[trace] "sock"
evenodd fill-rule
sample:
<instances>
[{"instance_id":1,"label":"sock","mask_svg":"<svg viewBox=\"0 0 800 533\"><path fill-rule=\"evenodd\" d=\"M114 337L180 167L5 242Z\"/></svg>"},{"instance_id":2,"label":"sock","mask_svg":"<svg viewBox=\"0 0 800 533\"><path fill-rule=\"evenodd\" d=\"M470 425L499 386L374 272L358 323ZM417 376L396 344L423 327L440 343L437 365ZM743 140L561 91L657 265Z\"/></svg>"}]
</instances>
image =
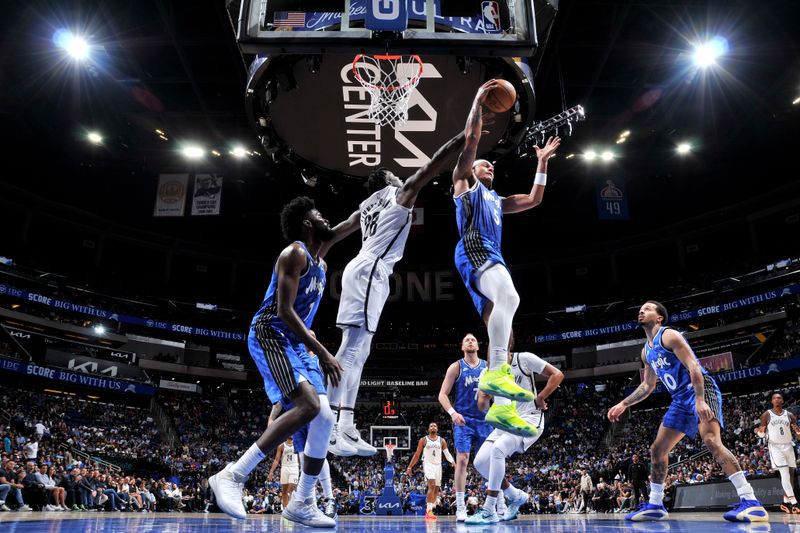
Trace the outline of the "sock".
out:
<instances>
[{"instance_id":1,"label":"sock","mask_svg":"<svg viewBox=\"0 0 800 533\"><path fill-rule=\"evenodd\" d=\"M664 486L665 485L651 482L650 485L650 493L649 502L654 505L663 505L664 491Z\"/></svg>"},{"instance_id":2,"label":"sock","mask_svg":"<svg viewBox=\"0 0 800 533\"><path fill-rule=\"evenodd\" d=\"M497 498L496 496L487 496L483 508L489 512L494 514L496 512Z\"/></svg>"},{"instance_id":3,"label":"sock","mask_svg":"<svg viewBox=\"0 0 800 533\"><path fill-rule=\"evenodd\" d=\"M332 498L333 496L331 480L330 471L330 467L327 459L323 464L323 465L318 478L322 488L324 498Z\"/></svg>"},{"instance_id":4,"label":"sock","mask_svg":"<svg viewBox=\"0 0 800 533\"><path fill-rule=\"evenodd\" d=\"M519 491L516 487L509 483L509 486L505 489L503 489L503 492L504 496L509 498L510 499L518 499L518 495Z\"/></svg>"},{"instance_id":5,"label":"sock","mask_svg":"<svg viewBox=\"0 0 800 533\"><path fill-rule=\"evenodd\" d=\"M742 500L756 500L752 487L746 479L742 470L730 475L728 479L732 482L736 489L739 496Z\"/></svg>"},{"instance_id":6,"label":"sock","mask_svg":"<svg viewBox=\"0 0 800 533\"><path fill-rule=\"evenodd\" d=\"M504 363L507 363L507 350L502 348L493 348L491 351L489 366L489 371L499 370Z\"/></svg>"},{"instance_id":7,"label":"sock","mask_svg":"<svg viewBox=\"0 0 800 533\"><path fill-rule=\"evenodd\" d=\"M300 500L303 501L314 495L314 490L318 475L312 475L302 472L297 486L295 492L295 497Z\"/></svg>"},{"instance_id":8,"label":"sock","mask_svg":"<svg viewBox=\"0 0 800 533\"><path fill-rule=\"evenodd\" d=\"M499 494L497 497L496 510L497 508L497 514L501 516L505 515L507 508L505 500L505 496Z\"/></svg>"},{"instance_id":9,"label":"sock","mask_svg":"<svg viewBox=\"0 0 800 533\"><path fill-rule=\"evenodd\" d=\"M432 512L434 507L434 504L432 503L427 503L426 505L426 509L428 512Z\"/></svg>"},{"instance_id":10,"label":"sock","mask_svg":"<svg viewBox=\"0 0 800 533\"><path fill-rule=\"evenodd\" d=\"M456 492L456 505L458 510L462 510L465 509L465 493L463 492Z\"/></svg>"},{"instance_id":11,"label":"sock","mask_svg":"<svg viewBox=\"0 0 800 533\"><path fill-rule=\"evenodd\" d=\"M784 493L784 502L790 502L795 498L791 480L790 475L789 467L780 467L778 468Z\"/></svg>"},{"instance_id":12,"label":"sock","mask_svg":"<svg viewBox=\"0 0 800 533\"><path fill-rule=\"evenodd\" d=\"M253 471L260 461L264 459L265 455L259 448L255 442L229 469L233 473L243 476L248 476Z\"/></svg>"},{"instance_id":13,"label":"sock","mask_svg":"<svg viewBox=\"0 0 800 533\"><path fill-rule=\"evenodd\" d=\"M344 407L340 407L339 420L338 424L339 428L345 427L349 427L354 425L354 407L346 407L342 406Z\"/></svg>"}]
</instances>

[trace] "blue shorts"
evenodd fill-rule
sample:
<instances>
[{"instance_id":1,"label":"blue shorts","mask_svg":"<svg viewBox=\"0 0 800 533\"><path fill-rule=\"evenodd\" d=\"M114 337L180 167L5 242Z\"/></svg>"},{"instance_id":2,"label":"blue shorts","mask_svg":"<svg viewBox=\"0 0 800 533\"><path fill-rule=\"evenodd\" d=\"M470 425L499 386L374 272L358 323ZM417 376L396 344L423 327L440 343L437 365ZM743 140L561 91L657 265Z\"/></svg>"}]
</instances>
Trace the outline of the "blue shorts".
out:
<instances>
[{"instance_id":1,"label":"blue shorts","mask_svg":"<svg viewBox=\"0 0 800 533\"><path fill-rule=\"evenodd\" d=\"M458 242L455 252L455 265L473 302L481 317L483 317L484 308L489 301L478 289L477 284L477 280L480 274L485 270L495 264L501 264L507 267L503 258L499 251L488 244L488 241L476 251L471 248L466 248L463 239Z\"/></svg>"},{"instance_id":2,"label":"blue shorts","mask_svg":"<svg viewBox=\"0 0 800 533\"><path fill-rule=\"evenodd\" d=\"M259 328L259 335L252 327L248 337L248 345L251 356L255 362L264 380L265 391L271 403L281 402L286 409L290 402L290 394L295 391L301 381L307 381L314 387L318 394L327 394L324 378L318 364L316 357L309 355L303 344L290 340L286 334L278 329L270 326Z\"/></svg>"},{"instance_id":3,"label":"blue shorts","mask_svg":"<svg viewBox=\"0 0 800 533\"><path fill-rule=\"evenodd\" d=\"M304 449L305 445L308 435L309 428L309 424L305 424L298 429L293 435L293 446L297 454L304 453Z\"/></svg>"},{"instance_id":4,"label":"blue shorts","mask_svg":"<svg viewBox=\"0 0 800 533\"><path fill-rule=\"evenodd\" d=\"M464 416L465 422L464 426L453 425L454 443L455 449L457 453L469 453L473 446L477 451L491 433L494 428L482 419L473 418Z\"/></svg>"},{"instance_id":5,"label":"blue shorts","mask_svg":"<svg viewBox=\"0 0 800 533\"><path fill-rule=\"evenodd\" d=\"M696 413L694 393L689 398L681 400L674 399L664 416L662 424L666 427L680 431L690 438L695 437L698 431L699 418ZM724 429L724 421L722 411L722 396L720 390L709 376L705 381L705 399L712 410L722 429Z\"/></svg>"}]
</instances>

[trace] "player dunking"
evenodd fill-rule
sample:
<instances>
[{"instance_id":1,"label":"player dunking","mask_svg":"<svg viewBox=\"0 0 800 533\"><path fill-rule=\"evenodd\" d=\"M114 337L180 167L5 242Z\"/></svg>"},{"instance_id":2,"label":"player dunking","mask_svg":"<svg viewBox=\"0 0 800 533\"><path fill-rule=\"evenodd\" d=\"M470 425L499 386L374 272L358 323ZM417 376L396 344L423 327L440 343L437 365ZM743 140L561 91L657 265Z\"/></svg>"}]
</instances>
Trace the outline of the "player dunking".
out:
<instances>
[{"instance_id":1,"label":"player dunking","mask_svg":"<svg viewBox=\"0 0 800 533\"><path fill-rule=\"evenodd\" d=\"M486 362L478 357L479 344L475 336L468 333L462 340L463 357L449 366L442 384L438 397L440 403L451 417L453 425L454 445L456 452L456 466L454 476L454 488L456 492L456 519L460 522L466 521L467 515L465 497L466 479L470 453L473 446L478 450L493 429L484 419L485 413L478 409L478 395L486 395L478 390L478 382L482 373L486 368ZM451 404L449 396L455 386L455 403Z\"/></svg>"},{"instance_id":2,"label":"player dunking","mask_svg":"<svg viewBox=\"0 0 800 533\"><path fill-rule=\"evenodd\" d=\"M441 147L425 165L404 182L387 169L379 168L372 172L367 183L370 196L360 204L359 209L351 215L350 220L360 221L362 236L362 249L347 265L343 274L341 296L336 323L342 330L342 342L336 356L343 370L341 384L329 386L329 400L338 420L333 432L329 450L336 455L347 456L356 454L365 456L374 455L377 450L361 438L354 422L354 410L362 371L370 352L372 337L377 328L380 316L390 291L389 282L394 266L402 257L411 224L413 206L421 189L434 177L443 171L446 162L464 143L461 133Z\"/></svg>"},{"instance_id":3,"label":"player dunking","mask_svg":"<svg viewBox=\"0 0 800 533\"><path fill-rule=\"evenodd\" d=\"M504 214L517 213L536 207L542 200L546 182L547 162L561 143L558 137L550 138L544 148L535 147L538 159L536 176L529 194L518 194L502 198L493 189L494 167L489 161L475 159L483 125L482 107L487 96L496 85L497 80L491 80L480 88L475 97L465 128L465 145L453 174L453 193L460 239L455 250L455 265L478 311L487 326L489 337L488 370L481 379L479 389L497 398L484 419L493 426L521 436L534 436L536 428L520 418L511 400L533 401L532 393L516 385L507 362L507 346L519 298L501 252L502 219Z\"/></svg>"},{"instance_id":4,"label":"player dunking","mask_svg":"<svg viewBox=\"0 0 800 533\"><path fill-rule=\"evenodd\" d=\"M530 391L535 397L535 401L521 404L519 408L520 417L537 429L537 435L530 437L521 437L496 428L485 441L476 455L474 463L476 468L487 481L487 495L483 507L466 520L466 524L488 524L516 519L520 508L528 501L528 494L512 485L505 477L506 460L514 454L526 452L542 435L544 428L544 413L547 409L546 401L564 379L564 374L558 369L532 353L510 351L509 363L516 383L523 388ZM540 374L547 377L546 385L538 395L534 381L534 374ZM478 402L478 407L484 411L488 408L488 399L482 396ZM506 496L509 500L509 507L504 509ZM513 342L509 349L513 351Z\"/></svg>"},{"instance_id":5,"label":"player dunking","mask_svg":"<svg viewBox=\"0 0 800 533\"><path fill-rule=\"evenodd\" d=\"M438 434L438 425L432 421L428 427L428 434L420 439L416 450L405 472L410 478L413 474L413 469L422 454L424 475L427 483L426 504L426 519L435 521L436 517L433 510L438 498L441 485L442 470L441 459L443 454L452 465L456 464L448 449L446 442Z\"/></svg>"},{"instance_id":6,"label":"player dunking","mask_svg":"<svg viewBox=\"0 0 800 533\"><path fill-rule=\"evenodd\" d=\"M661 304L651 300L641 306L637 321L643 329L647 339L641 354L644 365L644 380L634 392L608 411L608 419L615 423L627 408L647 398L656 387L656 379L660 380L672 396L672 401L663 419L651 448L651 481L649 502L644 502L633 512L625 516L627 520L641 521L662 520L669 517L663 505L664 487L670 452L684 436L694 437L699 432L703 442L735 487L741 500L737 506L723 515L726 520L737 522L768 521L768 514L754 494L753 489L746 479L736 458L722 443L721 432L724 423L722 415L722 395L715 381L699 363L694 353L683 335L664 325L668 320L667 309Z\"/></svg>"},{"instance_id":7,"label":"player dunking","mask_svg":"<svg viewBox=\"0 0 800 533\"><path fill-rule=\"evenodd\" d=\"M799 514L800 512L794 490L796 459L792 433L800 434L795 415L783 409L784 401L782 393L774 391L771 396L772 408L761 415L760 420L761 424L755 430L756 434L762 438L766 436L772 469L779 472L784 493L783 502L780 507L783 512L794 514Z\"/></svg>"},{"instance_id":8,"label":"player dunking","mask_svg":"<svg viewBox=\"0 0 800 533\"><path fill-rule=\"evenodd\" d=\"M246 519L246 512L241 499L244 480L265 456L299 428L308 423L309 431L302 471L293 497L283 512L284 518L313 527L335 527L336 522L318 510L313 488L325 460L327 445L334 419L327 400L324 375L334 384L339 381L341 369L338 363L322 344L311 335L309 330L324 290L326 280L324 256L332 243L346 235L350 227L341 224L332 230L309 197L297 197L284 207L280 218L284 236L292 243L282 251L277 260L261 307L252 320L248 340L249 351L263 377L267 395L273 404L280 402L288 411L269 426L254 444L238 459L210 478L209 482L220 508L234 518ZM312 359L307 350L313 351L318 357Z\"/></svg>"},{"instance_id":9,"label":"player dunking","mask_svg":"<svg viewBox=\"0 0 800 533\"><path fill-rule=\"evenodd\" d=\"M272 481L274 472L279 464L281 468L280 473L281 495L282 508L286 508L289 502L289 498L296 488L299 476L299 463L297 454L293 444L293 437L288 437L285 442L278 446L275 458L268 474L268 481Z\"/></svg>"}]
</instances>

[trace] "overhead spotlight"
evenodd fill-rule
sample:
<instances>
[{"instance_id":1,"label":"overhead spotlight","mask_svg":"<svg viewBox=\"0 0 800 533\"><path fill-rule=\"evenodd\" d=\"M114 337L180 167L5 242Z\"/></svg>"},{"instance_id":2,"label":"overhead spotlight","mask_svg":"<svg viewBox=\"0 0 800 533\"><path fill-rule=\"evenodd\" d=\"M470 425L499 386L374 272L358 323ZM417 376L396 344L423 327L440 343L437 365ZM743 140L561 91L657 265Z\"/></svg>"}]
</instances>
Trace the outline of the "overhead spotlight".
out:
<instances>
[{"instance_id":1,"label":"overhead spotlight","mask_svg":"<svg viewBox=\"0 0 800 533\"><path fill-rule=\"evenodd\" d=\"M800 97L797 97L797 98L793 100L792 104L794 105L798 105L796 104L800 103Z\"/></svg>"},{"instance_id":2,"label":"overhead spotlight","mask_svg":"<svg viewBox=\"0 0 800 533\"><path fill-rule=\"evenodd\" d=\"M574 153L571 153L566 156L566 159L573 159L571 158L575 157L575 154Z\"/></svg>"},{"instance_id":3,"label":"overhead spotlight","mask_svg":"<svg viewBox=\"0 0 800 533\"><path fill-rule=\"evenodd\" d=\"M163 131L159 129L155 129L155 133L162 136L165 135L164 131Z\"/></svg>"},{"instance_id":4,"label":"overhead spotlight","mask_svg":"<svg viewBox=\"0 0 800 533\"><path fill-rule=\"evenodd\" d=\"M219 151L215 150L211 150L211 152L214 156L219 157L221 156L221 153Z\"/></svg>"},{"instance_id":5,"label":"overhead spotlight","mask_svg":"<svg viewBox=\"0 0 800 533\"><path fill-rule=\"evenodd\" d=\"M608 150L602 152L601 157L602 160L607 162L613 160L615 156L614 156L613 152L612 152Z\"/></svg>"},{"instance_id":6,"label":"overhead spotlight","mask_svg":"<svg viewBox=\"0 0 800 533\"><path fill-rule=\"evenodd\" d=\"M159 138L165 141L166 141L170 140L164 135L160 135L162 134L158 135Z\"/></svg>"},{"instance_id":7,"label":"overhead spotlight","mask_svg":"<svg viewBox=\"0 0 800 533\"><path fill-rule=\"evenodd\" d=\"M243 147L239 146L235 146L230 152L230 154L237 158L241 158L245 157L246 154L247 156L247 152Z\"/></svg>"},{"instance_id":8,"label":"overhead spotlight","mask_svg":"<svg viewBox=\"0 0 800 533\"><path fill-rule=\"evenodd\" d=\"M630 130L625 130L620 134L620 138L627 138L630 134L631 133Z\"/></svg>"},{"instance_id":9,"label":"overhead spotlight","mask_svg":"<svg viewBox=\"0 0 800 533\"><path fill-rule=\"evenodd\" d=\"M202 158L205 152L201 147L194 145L191 145L184 147L182 151L184 156L188 159L197 159Z\"/></svg>"},{"instance_id":10,"label":"overhead spotlight","mask_svg":"<svg viewBox=\"0 0 800 533\"><path fill-rule=\"evenodd\" d=\"M305 184L310 187L315 187L317 183L317 176L313 173L306 170L302 170L301 173L301 177L304 183Z\"/></svg>"},{"instance_id":11,"label":"overhead spotlight","mask_svg":"<svg viewBox=\"0 0 800 533\"><path fill-rule=\"evenodd\" d=\"M725 54L729 48L728 41L718 35L706 43L702 44L696 46L693 57L695 65L701 68L705 68L716 64L718 58Z\"/></svg>"},{"instance_id":12,"label":"overhead spotlight","mask_svg":"<svg viewBox=\"0 0 800 533\"><path fill-rule=\"evenodd\" d=\"M102 325L95 325L93 329L94 331L97 335L101 335L105 333L106 332L106 328Z\"/></svg>"},{"instance_id":13,"label":"overhead spotlight","mask_svg":"<svg viewBox=\"0 0 800 533\"><path fill-rule=\"evenodd\" d=\"M687 142L683 142L683 143L678 144L676 148L677 153L683 155L689 154L692 150L692 148L691 144Z\"/></svg>"},{"instance_id":14,"label":"overhead spotlight","mask_svg":"<svg viewBox=\"0 0 800 533\"><path fill-rule=\"evenodd\" d=\"M616 144L621 144L627 141L627 137L620 137L616 142Z\"/></svg>"},{"instance_id":15,"label":"overhead spotlight","mask_svg":"<svg viewBox=\"0 0 800 533\"><path fill-rule=\"evenodd\" d=\"M597 154L596 152L592 150L587 150L589 151L584 152L583 157L586 161L592 161L597 158Z\"/></svg>"},{"instance_id":16,"label":"overhead spotlight","mask_svg":"<svg viewBox=\"0 0 800 533\"><path fill-rule=\"evenodd\" d=\"M54 33L53 38L54 43L63 49L74 59L78 61L81 61L88 58L90 51L90 47L86 40L82 37L74 34L68 30L60 29Z\"/></svg>"},{"instance_id":17,"label":"overhead spotlight","mask_svg":"<svg viewBox=\"0 0 800 533\"><path fill-rule=\"evenodd\" d=\"M98 145L102 143L103 139L103 138L98 132L92 131L87 134L87 139L93 144Z\"/></svg>"}]
</instances>

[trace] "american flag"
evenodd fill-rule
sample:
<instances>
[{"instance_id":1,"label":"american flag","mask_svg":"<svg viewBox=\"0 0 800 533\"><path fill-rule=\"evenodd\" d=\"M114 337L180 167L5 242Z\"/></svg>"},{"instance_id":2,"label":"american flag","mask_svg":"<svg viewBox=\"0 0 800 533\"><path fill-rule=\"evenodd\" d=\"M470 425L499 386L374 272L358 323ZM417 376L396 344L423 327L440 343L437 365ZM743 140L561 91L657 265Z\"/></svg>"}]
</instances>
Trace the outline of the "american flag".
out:
<instances>
[{"instance_id":1,"label":"american flag","mask_svg":"<svg viewBox=\"0 0 800 533\"><path fill-rule=\"evenodd\" d=\"M273 23L276 27L305 27L305 12L275 12L274 14Z\"/></svg>"}]
</instances>

